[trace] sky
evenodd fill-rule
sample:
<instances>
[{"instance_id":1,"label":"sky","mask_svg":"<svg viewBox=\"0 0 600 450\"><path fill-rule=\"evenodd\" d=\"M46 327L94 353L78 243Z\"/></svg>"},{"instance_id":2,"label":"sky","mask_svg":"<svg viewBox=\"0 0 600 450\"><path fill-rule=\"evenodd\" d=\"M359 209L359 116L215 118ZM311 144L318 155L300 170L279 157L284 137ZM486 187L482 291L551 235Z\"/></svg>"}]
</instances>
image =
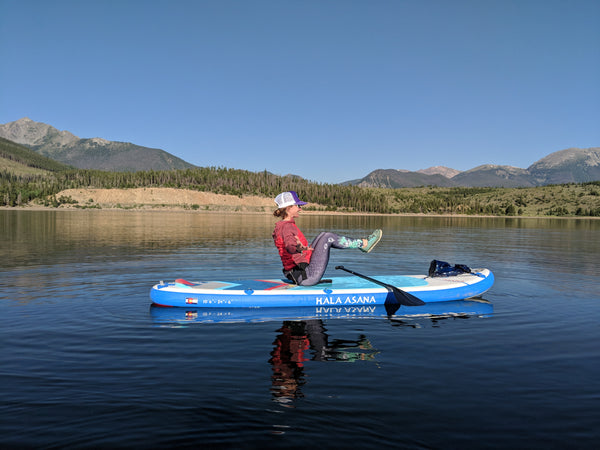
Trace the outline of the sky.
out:
<instances>
[{"instance_id":1,"label":"sky","mask_svg":"<svg viewBox=\"0 0 600 450\"><path fill-rule=\"evenodd\" d=\"M552 152L574 147L600 147L600 0L93 0L0 0L0 124L26 117L85 138L96 137L162 149L195 165L295 174L320 183L335 183L360 178L377 169L417 170L439 165L464 171L486 163L525 168Z\"/></svg>"}]
</instances>

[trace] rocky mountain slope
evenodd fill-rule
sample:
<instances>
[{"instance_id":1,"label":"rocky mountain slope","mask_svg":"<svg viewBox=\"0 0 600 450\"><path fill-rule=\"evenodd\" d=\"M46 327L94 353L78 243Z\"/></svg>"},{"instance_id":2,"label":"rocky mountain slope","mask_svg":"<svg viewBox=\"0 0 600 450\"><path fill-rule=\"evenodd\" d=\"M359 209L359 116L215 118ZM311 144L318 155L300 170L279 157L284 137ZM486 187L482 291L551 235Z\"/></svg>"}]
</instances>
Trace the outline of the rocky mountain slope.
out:
<instances>
[{"instance_id":1,"label":"rocky mountain slope","mask_svg":"<svg viewBox=\"0 0 600 450\"><path fill-rule=\"evenodd\" d=\"M451 178L460 173L458 170L442 166L435 166L426 169L422 169L416 172L421 173L428 175L435 175L437 174L442 175L447 178Z\"/></svg>"},{"instance_id":2,"label":"rocky mountain slope","mask_svg":"<svg viewBox=\"0 0 600 450\"><path fill-rule=\"evenodd\" d=\"M583 182L596 181L600 180L600 146L595 148L581 149L573 148L555 152L541 159L530 166L528 171L534 179L537 184L559 184L573 182Z\"/></svg>"}]
</instances>

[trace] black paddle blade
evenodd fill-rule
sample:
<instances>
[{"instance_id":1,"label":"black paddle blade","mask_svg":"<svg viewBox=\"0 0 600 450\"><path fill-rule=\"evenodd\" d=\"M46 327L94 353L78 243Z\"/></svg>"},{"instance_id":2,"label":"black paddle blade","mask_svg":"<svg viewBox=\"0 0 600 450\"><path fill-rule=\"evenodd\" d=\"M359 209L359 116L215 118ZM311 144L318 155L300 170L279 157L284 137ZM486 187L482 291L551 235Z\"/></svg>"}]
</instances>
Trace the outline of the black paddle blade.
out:
<instances>
[{"instance_id":1,"label":"black paddle blade","mask_svg":"<svg viewBox=\"0 0 600 450\"><path fill-rule=\"evenodd\" d=\"M408 306L421 306L426 304L425 302L413 295L407 292L400 290L400 289L390 285L395 298L401 305Z\"/></svg>"},{"instance_id":2,"label":"black paddle blade","mask_svg":"<svg viewBox=\"0 0 600 450\"><path fill-rule=\"evenodd\" d=\"M400 305L411 306L421 306L426 304L424 302L415 296L396 287L382 282L367 276L357 273L351 270L347 269L343 266L336 266L335 269L342 270L357 276L384 287L390 291L393 295L395 299ZM388 303L389 295L387 300L386 298L386 303Z\"/></svg>"}]
</instances>

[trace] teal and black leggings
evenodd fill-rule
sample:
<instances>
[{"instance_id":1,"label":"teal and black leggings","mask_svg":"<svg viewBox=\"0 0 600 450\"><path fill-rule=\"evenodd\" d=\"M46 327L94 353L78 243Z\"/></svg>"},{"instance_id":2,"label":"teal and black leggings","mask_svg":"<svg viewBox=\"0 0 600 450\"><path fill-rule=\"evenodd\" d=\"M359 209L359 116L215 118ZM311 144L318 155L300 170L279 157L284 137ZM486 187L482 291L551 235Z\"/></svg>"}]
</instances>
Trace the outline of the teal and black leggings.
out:
<instances>
[{"instance_id":1,"label":"teal and black leggings","mask_svg":"<svg viewBox=\"0 0 600 450\"><path fill-rule=\"evenodd\" d=\"M294 280L298 284L304 286L311 286L317 284L321 279L324 274L328 264L331 248L343 249L352 248L361 248L363 245L363 240L350 238L344 236L340 236L332 232L322 232L314 239L310 246L314 249L311 257L310 264L303 270L296 269L292 270Z\"/></svg>"}]
</instances>

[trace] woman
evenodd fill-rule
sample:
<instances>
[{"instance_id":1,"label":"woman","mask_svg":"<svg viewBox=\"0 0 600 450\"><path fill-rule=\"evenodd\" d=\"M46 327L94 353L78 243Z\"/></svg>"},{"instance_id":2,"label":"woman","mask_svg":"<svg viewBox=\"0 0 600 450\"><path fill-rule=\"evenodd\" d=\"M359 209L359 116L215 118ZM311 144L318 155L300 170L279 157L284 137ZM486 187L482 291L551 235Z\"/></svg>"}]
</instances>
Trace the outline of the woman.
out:
<instances>
[{"instance_id":1,"label":"woman","mask_svg":"<svg viewBox=\"0 0 600 450\"><path fill-rule=\"evenodd\" d=\"M308 286L317 284L325 272L329 259L329 255L331 247L340 249L357 248L366 253L370 252L382 237L382 230L375 230L367 239L353 239L330 232L321 232L309 246L305 237L295 223L295 219L299 217L300 208L307 203L300 200L294 191L280 193L274 200L278 207L274 212L274 216L283 219L276 223L272 236L277 247L283 264L283 272L287 278L299 285Z\"/></svg>"}]
</instances>

